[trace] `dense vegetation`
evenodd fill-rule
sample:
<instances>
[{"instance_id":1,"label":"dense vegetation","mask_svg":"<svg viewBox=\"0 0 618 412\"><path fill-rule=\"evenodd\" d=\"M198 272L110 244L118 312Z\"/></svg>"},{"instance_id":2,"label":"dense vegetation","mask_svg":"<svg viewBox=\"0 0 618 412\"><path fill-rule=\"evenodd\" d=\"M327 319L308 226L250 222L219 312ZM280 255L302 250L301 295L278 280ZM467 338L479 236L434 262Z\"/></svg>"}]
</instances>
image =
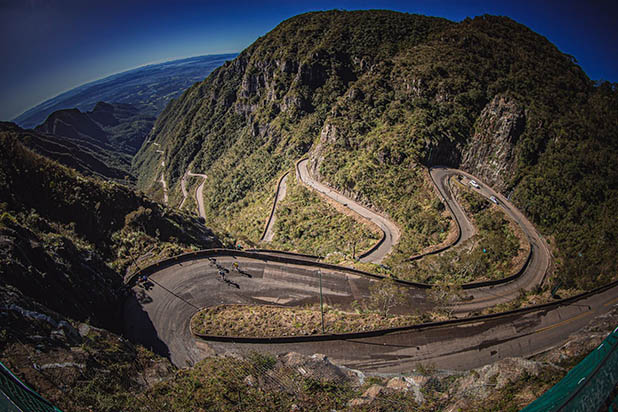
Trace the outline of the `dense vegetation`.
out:
<instances>
[{"instance_id":1,"label":"dense vegetation","mask_svg":"<svg viewBox=\"0 0 618 412\"><path fill-rule=\"evenodd\" d=\"M560 269L559 278L564 285L588 288L608 281L616 276L618 268L616 242L618 207L618 84L603 83L597 86L585 103L571 107L569 111L553 123L546 149L539 157L537 164L519 172L520 183L516 188L514 197L517 203L543 231L553 238L557 247L557 256Z\"/></svg>"},{"instance_id":2,"label":"dense vegetation","mask_svg":"<svg viewBox=\"0 0 618 412\"><path fill-rule=\"evenodd\" d=\"M168 106L156 124L153 137L164 151L165 169L153 146L142 148L135 161L139 187L151 192L157 187L155 178L163 171L173 187L188 168L207 173L213 181L204 193L209 223L220 228L229 220L242 220L245 213L253 214L255 221L265 222L269 208L255 206L256 199L266 199L278 176L309 150L313 173L323 181L392 217L404 230L398 253L414 255L428 245L439 243L448 223L440 217L440 210L429 208L436 200L423 194L422 165L439 163L458 166L465 157L469 172L498 170L489 181L508 193L515 188L514 200L554 241L560 257L559 271L565 283L597 284L616 273L615 250L609 228L614 228L616 165L616 86L595 84L587 78L571 56L565 55L543 37L505 17L482 16L456 23L442 19L384 11L306 13L285 21ZM508 102L512 112L497 110L500 99ZM494 134L509 118L514 126ZM473 155L482 144L489 148L483 156ZM500 145L491 144L500 135ZM569 236L582 231L582 237Z\"/></svg>"}]
</instances>

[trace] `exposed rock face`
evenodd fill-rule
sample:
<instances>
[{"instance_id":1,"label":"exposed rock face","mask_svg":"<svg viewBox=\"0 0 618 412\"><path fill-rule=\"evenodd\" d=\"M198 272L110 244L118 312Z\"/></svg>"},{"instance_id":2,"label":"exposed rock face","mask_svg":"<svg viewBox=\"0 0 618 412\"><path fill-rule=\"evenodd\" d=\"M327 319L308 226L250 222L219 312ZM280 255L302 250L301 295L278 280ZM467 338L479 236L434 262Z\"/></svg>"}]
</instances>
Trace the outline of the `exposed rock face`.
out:
<instances>
[{"instance_id":1,"label":"exposed rock face","mask_svg":"<svg viewBox=\"0 0 618 412\"><path fill-rule=\"evenodd\" d=\"M373 401L384 392L384 387L380 385L374 384L365 391L360 398L351 399L348 403L348 408L356 408L361 407L370 403Z\"/></svg>"},{"instance_id":2,"label":"exposed rock face","mask_svg":"<svg viewBox=\"0 0 618 412\"><path fill-rule=\"evenodd\" d=\"M309 357L300 354L295 352L291 352L282 356L279 360L282 366L293 369L303 376L311 377L319 380L331 382L356 382L361 379L356 372L346 368L333 364L324 354L315 354Z\"/></svg>"},{"instance_id":3,"label":"exposed rock face","mask_svg":"<svg viewBox=\"0 0 618 412\"><path fill-rule=\"evenodd\" d=\"M526 373L533 376L538 376L543 365L538 362L520 358L506 358L492 364L484 366L465 376L459 383L459 393L473 396L478 399L486 399L493 391L502 389L510 383L519 379L522 375Z\"/></svg>"},{"instance_id":4,"label":"exposed rock face","mask_svg":"<svg viewBox=\"0 0 618 412\"><path fill-rule=\"evenodd\" d=\"M486 183L499 190L504 190L515 170L516 162L515 146L519 137L523 132L526 124L524 109L511 97L498 95L484 108L476 124L475 132L462 154L461 168L483 179Z\"/></svg>"}]
</instances>

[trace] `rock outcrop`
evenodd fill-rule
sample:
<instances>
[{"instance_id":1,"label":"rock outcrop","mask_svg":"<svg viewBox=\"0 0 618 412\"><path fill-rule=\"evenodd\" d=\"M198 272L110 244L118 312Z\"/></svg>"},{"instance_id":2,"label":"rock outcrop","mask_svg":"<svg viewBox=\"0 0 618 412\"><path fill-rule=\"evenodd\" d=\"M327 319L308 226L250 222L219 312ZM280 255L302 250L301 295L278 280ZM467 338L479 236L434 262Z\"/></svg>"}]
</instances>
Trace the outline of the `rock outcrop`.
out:
<instances>
[{"instance_id":1,"label":"rock outcrop","mask_svg":"<svg viewBox=\"0 0 618 412\"><path fill-rule=\"evenodd\" d=\"M465 170L482 179L494 188L502 191L507 187L509 180L515 172L516 160L515 146L519 137L524 131L526 121L524 109L516 100L508 96L500 95L494 97L491 102L486 105L476 123L474 134L463 151L460 167Z\"/></svg>"}]
</instances>

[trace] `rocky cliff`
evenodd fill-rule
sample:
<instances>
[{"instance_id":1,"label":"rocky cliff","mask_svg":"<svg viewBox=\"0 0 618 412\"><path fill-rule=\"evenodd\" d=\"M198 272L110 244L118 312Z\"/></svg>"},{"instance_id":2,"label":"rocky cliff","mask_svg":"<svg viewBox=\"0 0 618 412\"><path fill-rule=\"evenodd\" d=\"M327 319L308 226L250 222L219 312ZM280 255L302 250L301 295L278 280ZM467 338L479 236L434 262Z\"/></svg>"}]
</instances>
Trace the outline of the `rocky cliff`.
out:
<instances>
[{"instance_id":1,"label":"rocky cliff","mask_svg":"<svg viewBox=\"0 0 618 412\"><path fill-rule=\"evenodd\" d=\"M481 178L495 189L500 190L505 190L508 184L514 176L517 165L515 148L518 140L524 131L526 124L525 113L522 106L515 100L506 96L496 96L483 109L475 125L474 133L463 150L460 167Z\"/></svg>"}]
</instances>

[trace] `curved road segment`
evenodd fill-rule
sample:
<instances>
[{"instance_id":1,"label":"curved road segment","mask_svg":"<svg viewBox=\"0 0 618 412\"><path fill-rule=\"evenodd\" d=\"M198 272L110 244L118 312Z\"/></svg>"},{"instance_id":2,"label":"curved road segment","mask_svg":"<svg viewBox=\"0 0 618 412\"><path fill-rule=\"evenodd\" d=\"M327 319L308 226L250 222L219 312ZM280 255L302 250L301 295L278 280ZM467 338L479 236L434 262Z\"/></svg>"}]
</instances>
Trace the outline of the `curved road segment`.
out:
<instances>
[{"instance_id":1,"label":"curved road segment","mask_svg":"<svg viewBox=\"0 0 618 412\"><path fill-rule=\"evenodd\" d=\"M400 234L398 227L391 221L376 213L357 202L344 196L312 178L307 168L308 159L304 159L298 163L297 167L298 171L298 176L301 182L319 192L339 203L347 207L354 212L376 224L382 230L384 237L384 241L368 254L359 261L378 263L382 261L384 257L390 253L394 245L399 242Z\"/></svg>"},{"instance_id":2,"label":"curved road segment","mask_svg":"<svg viewBox=\"0 0 618 412\"><path fill-rule=\"evenodd\" d=\"M125 303L125 335L169 357L178 366L189 365L213 353L242 352L261 350L279 353L295 350L304 353L324 353L341 364L365 370L383 372L402 372L411 370L417 363L428 362L444 369L469 369L489 363L506 356L525 356L541 351L561 342L572 332L586 323L595 315L606 312L617 300L617 287L584 301L553 308L483 320L465 321L457 324L391 333L378 337L292 344L247 344L197 341L189 331L190 317L202 307L233 303L299 305L318 302L319 271L310 261L296 265L273 262L268 254L257 254L255 259L240 257L217 257L217 263L230 269L227 277L232 283L218 281L217 268L205 258L180 263L158 271L150 276L151 287L147 290L137 286L133 288L134 293ZM524 273L516 281L496 286L467 290L470 299L459 303L456 312L466 314L513 299L524 289L534 287L541 282L549 265L550 257L547 247L529 221L501 195L481 183L480 192L486 196L496 196L507 213L522 226L531 242L532 258ZM322 270L324 297L327 304L348 305L369 295L369 286L375 279L350 273L343 267L340 271ZM383 218L310 178L304 162L299 162L299 174L304 182L367 217L376 219L388 230L392 229ZM464 172L443 168L436 168L431 172L439 190L457 215L459 206L453 199L445 182L449 174L460 174L473 178ZM409 287L407 304L395 310L401 312L431 309L425 290ZM388 248L377 248L385 256L399 235L391 232ZM232 270L232 262L238 262L244 274ZM196 191L196 199L200 200L204 181Z\"/></svg>"},{"instance_id":3,"label":"curved road segment","mask_svg":"<svg viewBox=\"0 0 618 412\"><path fill-rule=\"evenodd\" d=\"M442 167L434 167L430 169L430 175L434 185L442 197L443 201L447 203L455 220L457 221L461 231L461 234L457 241L449 246L450 247L456 246L470 239L476 232L475 228L464 211L462 207L454 198L449 188L448 179L453 175L458 174L455 170Z\"/></svg>"},{"instance_id":4,"label":"curved road segment","mask_svg":"<svg viewBox=\"0 0 618 412\"><path fill-rule=\"evenodd\" d=\"M530 290L542 284L551 262L551 254L546 243L529 220L503 196L475 177L463 171L444 167L434 167L430 171L432 178L443 198L449 205L462 229L462 239L467 239L473 235L475 229L469 221L460 205L455 201L448 186L448 177L455 175L461 175L478 182L480 186L476 191L485 197L495 196L499 200L499 205L511 219L515 221L526 235L531 247L531 258L526 268L519 278L511 282L499 285L467 290L466 293L474 299L458 303L455 312L460 313L468 313L481 310L486 307L508 302L517 296L521 290Z\"/></svg>"},{"instance_id":5,"label":"curved road segment","mask_svg":"<svg viewBox=\"0 0 618 412\"><path fill-rule=\"evenodd\" d=\"M204 208L203 192L207 177L208 176L204 174L200 174L192 173L189 169L186 174L189 176L200 177L203 179L202 183L196 188L195 195L196 200L198 208L198 213L202 218L206 219L205 206Z\"/></svg>"},{"instance_id":6,"label":"curved road segment","mask_svg":"<svg viewBox=\"0 0 618 412\"><path fill-rule=\"evenodd\" d=\"M323 353L338 363L361 370L388 373L409 372L420 363L431 364L441 369L461 370L474 368L509 356L527 356L540 352L563 342L569 335L586 324L594 317L607 312L618 302L618 286L584 299L556 307L536 309L526 313L509 314L481 320L465 320L449 325L428 326L421 329L392 332L380 336L312 342L267 344L205 342L195 339L189 329L190 317L202 307L221 304L262 304L301 305L319 302L319 271L308 262L302 265L281 264L269 260L268 255L256 255L255 259L236 256L216 256L217 263L230 271L226 276L231 283L218 281L218 269L205 258L179 263L156 272L149 277L151 285L146 290L139 286L133 288L134 293L125 302L125 336L170 357L173 363L181 367L191 365L207 356L229 352L246 353L256 350L278 354L293 351L305 354ZM366 298L374 279L341 271L322 270L322 282L324 299L327 304L351 305L351 301ZM424 290L410 288L406 304L395 309L396 313L413 309L428 310ZM244 274L232 269L235 261Z\"/></svg>"},{"instance_id":7,"label":"curved road segment","mask_svg":"<svg viewBox=\"0 0 618 412\"><path fill-rule=\"evenodd\" d=\"M181 179L181 190L183 195L183 199L178 207L178 209L182 210L182 208L185 202L188 197L188 191L186 187L186 181L188 177L188 174L189 170L187 170Z\"/></svg>"},{"instance_id":8,"label":"curved road segment","mask_svg":"<svg viewBox=\"0 0 618 412\"><path fill-rule=\"evenodd\" d=\"M159 181L162 185L163 189L164 200L164 204L167 205L168 203L168 194L167 185L164 176L164 174L162 173Z\"/></svg>"}]
</instances>

